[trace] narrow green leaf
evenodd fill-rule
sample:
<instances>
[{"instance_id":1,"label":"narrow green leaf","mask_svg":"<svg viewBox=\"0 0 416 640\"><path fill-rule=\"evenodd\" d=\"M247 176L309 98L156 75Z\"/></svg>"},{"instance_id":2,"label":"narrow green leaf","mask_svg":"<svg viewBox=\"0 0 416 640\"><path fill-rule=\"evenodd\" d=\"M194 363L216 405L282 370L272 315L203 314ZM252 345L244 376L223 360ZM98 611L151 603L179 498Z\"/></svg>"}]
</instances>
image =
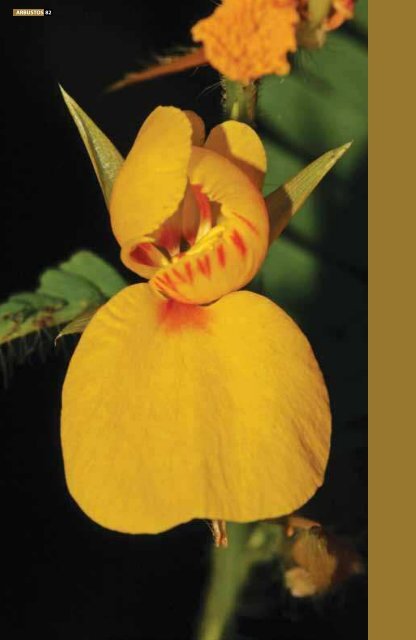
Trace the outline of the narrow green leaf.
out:
<instances>
[{"instance_id":1,"label":"narrow green leaf","mask_svg":"<svg viewBox=\"0 0 416 640\"><path fill-rule=\"evenodd\" d=\"M55 344L61 338L66 335L77 333L82 333L85 329L96 312L98 308L94 308L87 310L83 313L70 322L60 331L55 340Z\"/></svg>"},{"instance_id":2,"label":"narrow green leaf","mask_svg":"<svg viewBox=\"0 0 416 640\"><path fill-rule=\"evenodd\" d=\"M335 149L329 151L318 158L279 188L266 197L266 202L268 210L270 222L270 243L272 243L282 232L289 222L291 218L300 208L319 183L335 164L344 154L348 150L352 143L350 142Z\"/></svg>"},{"instance_id":3,"label":"narrow green leaf","mask_svg":"<svg viewBox=\"0 0 416 640\"><path fill-rule=\"evenodd\" d=\"M64 89L60 86L64 100L81 136L92 163L100 185L107 205L108 207L113 184L116 176L123 162L123 158L113 144L107 137Z\"/></svg>"},{"instance_id":4,"label":"narrow green leaf","mask_svg":"<svg viewBox=\"0 0 416 640\"><path fill-rule=\"evenodd\" d=\"M60 335L82 331L93 313L108 299L127 284L114 269L99 257L88 251L81 251L56 268L46 270L40 277L40 283L36 291L13 294L0 307L0 345L47 328L70 324L64 328Z\"/></svg>"}]
</instances>

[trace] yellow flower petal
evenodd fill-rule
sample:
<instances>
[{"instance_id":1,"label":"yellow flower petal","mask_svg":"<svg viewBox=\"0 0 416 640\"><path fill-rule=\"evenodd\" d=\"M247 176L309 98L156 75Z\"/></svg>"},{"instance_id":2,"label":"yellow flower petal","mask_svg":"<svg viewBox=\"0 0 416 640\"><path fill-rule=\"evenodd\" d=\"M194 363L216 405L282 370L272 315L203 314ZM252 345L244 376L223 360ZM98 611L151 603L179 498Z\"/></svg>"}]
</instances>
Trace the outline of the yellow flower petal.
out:
<instances>
[{"instance_id":1,"label":"yellow flower petal","mask_svg":"<svg viewBox=\"0 0 416 640\"><path fill-rule=\"evenodd\" d=\"M202 146L204 143L206 135L204 122L200 116L194 112L190 110L184 110L183 112L189 120L191 124L193 132L192 137L192 144L196 146Z\"/></svg>"},{"instance_id":2,"label":"yellow flower petal","mask_svg":"<svg viewBox=\"0 0 416 640\"><path fill-rule=\"evenodd\" d=\"M108 528L131 533L156 533L194 518L222 519L232 521L252 521L286 514L301 506L322 482L329 449L330 416L325 385L311 349L302 332L282 310L267 299L249 292L232 293L206 308L158 299L147 284L125 288L96 313L82 336L70 364L63 391L62 442L67 483L72 496L91 519Z\"/></svg>"},{"instance_id":3,"label":"yellow flower petal","mask_svg":"<svg viewBox=\"0 0 416 640\"><path fill-rule=\"evenodd\" d=\"M259 137L251 127L243 123L231 120L223 123L213 128L208 137L204 147L213 150L227 158L242 170L261 191L263 185L264 177L267 167L267 160L265 151L262 143Z\"/></svg>"},{"instance_id":4,"label":"yellow flower petal","mask_svg":"<svg viewBox=\"0 0 416 640\"><path fill-rule=\"evenodd\" d=\"M187 182L187 169L191 151L193 132L192 122L186 113L174 107L158 107L148 117L139 132L132 148L121 168L114 183L110 204L111 222L114 234L121 246L130 245L135 241L145 240L147 235L152 233L176 211L184 195Z\"/></svg>"},{"instance_id":5,"label":"yellow flower petal","mask_svg":"<svg viewBox=\"0 0 416 640\"><path fill-rule=\"evenodd\" d=\"M222 4L217 7L211 16L199 21L192 29L192 36L195 42L202 42L206 58L212 66L229 79L246 83L271 73L281 75L288 74L290 67L287 58L288 52L293 52L297 49L295 30L299 18L296 8L297 0L223 0Z\"/></svg>"},{"instance_id":6,"label":"yellow flower petal","mask_svg":"<svg viewBox=\"0 0 416 640\"><path fill-rule=\"evenodd\" d=\"M202 304L211 302L230 292L241 288L254 277L265 257L268 245L269 223L264 199L258 190L242 171L224 157L210 150L193 147L189 165L189 179L191 184L199 188L201 193L211 201L220 205L220 213L213 228L182 255L165 268L161 268L151 281L152 286L169 297L185 303Z\"/></svg>"}]
</instances>

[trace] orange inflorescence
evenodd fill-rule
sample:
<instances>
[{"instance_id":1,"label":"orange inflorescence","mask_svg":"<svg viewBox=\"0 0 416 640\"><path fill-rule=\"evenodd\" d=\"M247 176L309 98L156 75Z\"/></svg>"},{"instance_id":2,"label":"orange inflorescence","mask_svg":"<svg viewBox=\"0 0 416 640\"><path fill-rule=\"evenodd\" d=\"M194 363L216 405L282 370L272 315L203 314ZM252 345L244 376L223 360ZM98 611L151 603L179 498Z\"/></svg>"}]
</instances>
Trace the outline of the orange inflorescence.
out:
<instances>
[{"instance_id":1,"label":"orange inflorescence","mask_svg":"<svg viewBox=\"0 0 416 640\"><path fill-rule=\"evenodd\" d=\"M296 26L299 20L297 9L297 0L226 0L207 18L199 21L192 29L192 36L196 42L202 42L206 58L213 67L232 80L247 83L268 74L286 75L290 69L286 54L296 51Z\"/></svg>"},{"instance_id":2,"label":"orange inflorescence","mask_svg":"<svg viewBox=\"0 0 416 640\"><path fill-rule=\"evenodd\" d=\"M353 18L354 14L354 0L334 0L332 4L331 10L324 24L325 30L334 30L340 27L345 21Z\"/></svg>"}]
</instances>

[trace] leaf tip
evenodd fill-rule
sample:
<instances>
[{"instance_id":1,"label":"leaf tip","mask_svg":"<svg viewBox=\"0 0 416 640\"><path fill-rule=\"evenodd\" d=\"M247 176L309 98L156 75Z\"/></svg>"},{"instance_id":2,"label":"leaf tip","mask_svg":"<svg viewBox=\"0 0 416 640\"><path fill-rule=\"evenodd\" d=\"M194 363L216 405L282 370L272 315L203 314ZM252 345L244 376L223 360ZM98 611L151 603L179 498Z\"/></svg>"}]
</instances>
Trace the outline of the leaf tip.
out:
<instances>
[{"instance_id":1,"label":"leaf tip","mask_svg":"<svg viewBox=\"0 0 416 640\"><path fill-rule=\"evenodd\" d=\"M61 93L63 99L68 109L72 116L73 118L74 116L74 102L70 95L68 94L60 83L58 83L58 86Z\"/></svg>"},{"instance_id":2,"label":"leaf tip","mask_svg":"<svg viewBox=\"0 0 416 640\"><path fill-rule=\"evenodd\" d=\"M353 140L352 140L333 150L333 157L335 161L336 161L346 153L349 149L353 143Z\"/></svg>"},{"instance_id":3,"label":"leaf tip","mask_svg":"<svg viewBox=\"0 0 416 640\"><path fill-rule=\"evenodd\" d=\"M58 86L64 100L65 100L66 103L68 98L69 98L69 94L68 94L60 83L58 83Z\"/></svg>"}]
</instances>

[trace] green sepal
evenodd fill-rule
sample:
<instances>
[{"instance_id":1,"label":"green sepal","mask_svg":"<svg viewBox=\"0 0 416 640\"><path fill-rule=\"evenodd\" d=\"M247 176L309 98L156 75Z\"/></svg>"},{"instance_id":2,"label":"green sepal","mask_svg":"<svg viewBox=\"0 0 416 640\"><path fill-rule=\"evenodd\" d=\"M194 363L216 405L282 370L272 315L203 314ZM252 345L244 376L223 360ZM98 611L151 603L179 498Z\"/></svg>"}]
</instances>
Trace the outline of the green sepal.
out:
<instances>
[{"instance_id":1,"label":"green sepal","mask_svg":"<svg viewBox=\"0 0 416 640\"><path fill-rule=\"evenodd\" d=\"M271 243L278 238L293 216L301 207L309 196L320 182L335 164L344 154L350 147L352 143L350 142L335 149L328 151L308 165L292 178L266 197L266 201L270 223L270 230L269 239Z\"/></svg>"},{"instance_id":2,"label":"green sepal","mask_svg":"<svg viewBox=\"0 0 416 640\"><path fill-rule=\"evenodd\" d=\"M60 86L63 98L74 121L77 127L88 153L96 174L107 205L108 207L114 181L123 162L123 158L111 141L107 137L64 89Z\"/></svg>"}]
</instances>

